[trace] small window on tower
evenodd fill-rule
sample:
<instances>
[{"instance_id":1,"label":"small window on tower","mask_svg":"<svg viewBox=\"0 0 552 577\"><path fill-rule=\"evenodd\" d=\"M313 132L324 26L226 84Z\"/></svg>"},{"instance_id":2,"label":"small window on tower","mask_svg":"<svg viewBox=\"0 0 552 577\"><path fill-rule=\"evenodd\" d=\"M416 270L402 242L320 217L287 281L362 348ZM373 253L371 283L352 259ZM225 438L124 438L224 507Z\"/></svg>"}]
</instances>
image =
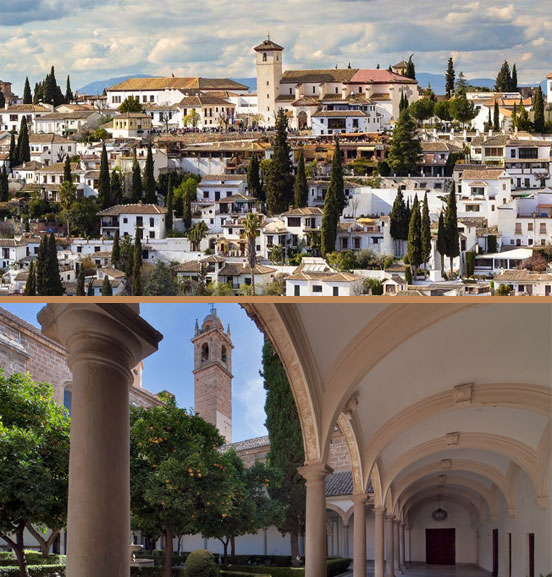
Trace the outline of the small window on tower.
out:
<instances>
[{"instance_id":1,"label":"small window on tower","mask_svg":"<svg viewBox=\"0 0 552 577\"><path fill-rule=\"evenodd\" d=\"M201 352L201 360L204 361L208 360L209 358L209 347L207 343L205 343L202 345Z\"/></svg>"},{"instance_id":2,"label":"small window on tower","mask_svg":"<svg viewBox=\"0 0 552 577\"><path fill-rule=\"evenodd\" d=\"M224 346L222 346L221 357L222 362L225 363L227 362L227 354L226 347Z\"/></svg>"},{"instance_id":3,"label":"small window on tower","mask_svg":"<svg viewBox=\"0 0 552 577\"><path fill-rule=\"evenodd\" d=\"M265 51L263 54L263 62L266 62L267 60L267 54Z\"/></svg>"}]
</instances>

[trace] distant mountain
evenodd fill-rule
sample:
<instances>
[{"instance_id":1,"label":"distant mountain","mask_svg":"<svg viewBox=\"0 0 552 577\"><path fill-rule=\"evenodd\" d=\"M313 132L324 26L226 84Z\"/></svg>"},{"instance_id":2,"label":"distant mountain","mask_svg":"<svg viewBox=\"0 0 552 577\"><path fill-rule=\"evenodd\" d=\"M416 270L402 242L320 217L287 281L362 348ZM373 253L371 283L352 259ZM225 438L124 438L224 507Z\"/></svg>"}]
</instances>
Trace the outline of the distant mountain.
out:
<instances>
[{"instance_id":1,"label":"distant mountain","mask_svg":"<svg viewBox=\"0 0 552 577\"><path fill-rule=\"evenodd\" d=\"M154 78L156 77L151 75L145 74L137 74L133 75L129 75L120 77L111 78L106 80L101 80L90 83L77 90L81 94L99 95L103 93L103 90L128 79L135 78Z\"/></svg>"}]
</instances>

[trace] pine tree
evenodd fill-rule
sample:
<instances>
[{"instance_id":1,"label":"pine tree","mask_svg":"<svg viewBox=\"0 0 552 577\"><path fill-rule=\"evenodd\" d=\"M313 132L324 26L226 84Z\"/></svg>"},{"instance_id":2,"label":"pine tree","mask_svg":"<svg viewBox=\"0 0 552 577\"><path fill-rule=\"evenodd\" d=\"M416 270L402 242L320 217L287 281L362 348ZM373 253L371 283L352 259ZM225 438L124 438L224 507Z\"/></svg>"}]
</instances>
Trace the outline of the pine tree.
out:
<instances>
[{"instance_id":1,"label":"pine tree","mask_svg":"<svg viewBox=\"0 0 552 577\"><path fill-rule=\"evenodd\" d=\"M333 154L331 173L329 187L334 186L335 188L335 196L337 201L338 213L338 219L346 205L346 201L344 189L344 184L342 160L342 156L337 136L336 135L335 143L334 156Z\"/></svg>"},{"instance_id":2,"label":"pine tree","mask_svg":"<svg viewBox=\"0 0 552 577\"><path fill-rule=\"evenodd\" d=\"M24 296L36 296L36 289L35 266L35 262L31 261L29 269L28 276L24 291Z\"/></svg>"},{"instance_id":3,"label":"pine tree","mask_svg":"<svg viewBox=\"0 0 552 577\"><path fill-rule=\"evenodd\" d=\"M261 193L261 185L259 167L259 162L258 158L256 154L254 154L251 159L249 163L247 174L247 180L248 194L259 199L260 201Z\"/></svg>"},{"instance_id":4,"label":"pine tree","mask_svg":"<svg viewBox=\"0 0 552 577\"><path fill-rule=\"evenodd\" d=\"M407 254L410 266L414 266L414 271L415 273L423 261L422 244L421 229L422 223L420 207L417 195L416 193L413 202L409 226L408 243Z\"/></svg>"},{"instance_id":5,"label":"pine tree","mask_svg":"<svg viewBox=\"0 0 552 577\"><path fill-rule=\"evenodd\" d=\"M337 228L339 220L339 210L336 195L336 188L330 185L325 196L322 221L321 234L321 253L323 257L335 250L337 232Z\"/></svg>"},{"instance_id":6,"label":"pine tree","mask_svg":"<svg viewBox=\"0 0 552 577\"><path fill-rule=\"evenodd\" d=\"M500 124L499 109L498 100L495 100L494 105L493 127L494 132L495 131L499 131L500 129Z\"/></svg>"},{"instance_id":7,"label":"pine tree","mask_svg":"<svg viewBox=\"0 0 552 577\"><path fill-rule=\"evenodd\" d=\"M149 204L157 204L156 191L156 185L154 175L154 163L152 153L152 149L151 144L148 144L147 155L146 159L144 179L145 197L145 202Z\"/></svg>"},{"instance_id":8,"label":"pine tree","mask_svg":"<svg viewBox=\"0 0 552 577\"><path fill-rule=\"evenodd\" d=\"M422 258L422 262L425 267L431 255L431 223L429 211L427 191L424 196L423 206L421 218L421 238Z\"/></svg>"},{"instance_id":9,"label":"pine tree","mask_svg":"<svg viewBox=\"0 0 552 577\"><path fill-rule=\"evenodd\" d=\"M280 109L277 116L276 123L276 134L273 149L273 154L271 162L271 169L267 177L266 187L267 191L267 201L269 213L273 215L280 214L286 211L292 203L293 185L292 163L290 157L291 149L287 139L288 122L284 110Z\"/></svg>"},{"instance_id":10,"label":"pine tree","mask_svg":"<svg viewBox=\"0 0 552 577\"><path fill-rule=\"evenodd\" d=\"M119 229L115 230L112 248L111 257L111 263L114 268L119 269L120 265L121 256L119 240Z\"/></svg>"},{"instance_id":11,"label":"pine tree","mask_svg":"<svg viewBox=\"0 0 552 577\"><path fill-rule=\"evenodd\" d=\"M45 271L47 262L48 250L47 237L45 234L41 239L39 246L36 263L36 289L37 295L44 295L45 279Z\"/></svg>"},{"instance_id":12,"label":"pine tree","mask_svg":"<svg viewBox=\"0 0 552 577\"><path fill-rule=\"evenodd\" d=\"M32 104L33 101L28 77L26 77L24 86L23 97L23 104Z\"/></svg>"},{"instance_id":13,"label":"pine tree","mask_svg":"<svg viewBox=\"0 0 552 577\"><path fill-rule=\"evenodd\" d=\"M113 292L111 284L107 275L105 275L103 281L101 291L102 296L112 296Z\"/></svg>"},{"instance_id":14,"label":"pine tree","mask_svg":"<svg viewBox=\"0 0 552 577\"><path fill-rule=\"evenodd\" d=\"M4 163L2 170L0 174L0 202L9 202L9 184L8 177L5 164Z\"/></svg>"},{"instance_id":15,"label":"pine tree","mask_svg":"<svg viewBox=\"0 0 552 577\"><path fill-rule=\"evenodd\" d=\"M70 82L70 78L68 74L66 84L65 100L65 103L69 104L74 98L73 91L72 93Z\"/></svg>"},{"instance_id":16,"label":"pine tree","mask_svg":"<svg viewBox=\"0 0 552 577\"><path fill-rule=\"evenodd\" d=\"M73 182L73 178L71 168L70 156L67 154L65 158L64 167L64 176L63 181L66 182L72 183Z\"/></svg>"},{"instance_id":17,"label":"pine tree","mask_svg":"<svg viewBox=\"0 0 552 577\"><path fill-rule=\"evenodd\" d=\"M114 169L111 174L110 187L111 193L110 206L122 204L123 200L123 191L120 172L118 170Z\"/></svg>"},{"instance_id":18,"label":"pine tree","mask_svg":"<svg viewBox=\"0 0 552 577\"><path fill-rule=\"evenodd\" d=\"M136 155L136 151L135 151L132 171L131 194L131 198L133 203L137 203L142 199L143 193L141 173L139 164Z\"/></svg>"},{"instance_id":19,"label":"pine tree","mask_svg":"<svg viewBox=\"0 0 552 577\"><path fill-rule=\"evenodd\" d=\"M19 165L30 161L30 149L28 129L26 117L22 116L18 140L17 157Z\"/></svg>"},{"instance_id":20,"label":"pine tree","mask_svg":"<svg viewBox=\"0 0 552 577\"><path fill-rule=\"evenodd\" d=\"M448 199L444 222L445 227L446 249L446 254L450 260L450 271L452 276L453 268L453 262L455 257L459 256L460 252L459 241L459 236L457 222L456 195L454 180L452 183Z\"/></svg>"},{"instance_id":21,"label":"pine tree","mask_svg":"<svg viewBox=\"0 0 552 577\"><path fill-rule=\"evenodd\" d=\"M409 114L408 110L404 110L400 115L399 119L394 129L388 157L387 161L393 172L400 176L404 176L417 172L418 162L419 158L422 152L422 148L416 132L416 124Z\"/></svg>"},{"instance_id":22,"label":"pine tree","mask_svg":"<svg viewBox=\"0 0 552 577\"><path fill-rule=\"evenodd\" d=\"M446 236L445 224L444 220L443 211L440 212L439 219L438 229L437 244L437 249L440 255L441 265L441 272L444 273L444 258L446 254L447 245Z\"/></svg>"},{"instance_id":23,"label":"pine tree","mask_svg":"<svg viewBox=\"0 0 552 577\"><path fill-rule=\"evenodd\" d=\"M509 65L507 61L505 60L500 69L496 79L495 86L495 90L498 92L510 92L512 83L512 78Z\"/></svg>"},{"instance_id":24,"label":"pine tree","mask_svg":"<svg viewBox=\"0 0 552 577\"><path fill-rule=\"evenodd\" d=\"M534 100L533 111L534 115L533 120L534 128L535 132L540 133L544 132L545 125L544 106L544 102L543 93L540 85L536 90L534 96Z\"/></svg>"},{"instance_id":25,"label":"pine tree","mask_svg":"<svg viewBox=\"0 0 552 577\"><path fill-rule=\"evenodd\" d=\"M76 296L85 296L85 276L84 269L81 264L78 275L77 279L76 292Z\"/></svg>"},{"instance_id":26,"label":"pine tree","mask_svg":"<svg viewBox=\"0 0 552 577\"><path fill-rule=\"evenodd\" d=\"M415 80L416 78L415 65L412 59L413 55L410 55L407 65L407 68L405 76L410 79Z\"/></svg>"},{"instance_id":27,"label":"pine tree","mask_svg":"<svg viewBox=\"0 0 552 577\"><path fill-rule=\"evenodd\" d=\"M140 296L142 293L142 282L141 278L142 258L141 237L141 233L140 229L136 229L133 256L132 285L132 296Z\"/></svg>"},{"instance_id":28,"label":"pine tree","mask_svg":"<svg viewBox=\"0 0 552 577\"><path fill-rule=\"evenodd\" d=\"M294 206L297 208L305 208L308 204L308 188L303 151L301 152L298 163L295 181L295 199Z\"/></svg>"},{"instance_id":29,"label":"pine tree","mask_svg":"<svg viewBox=\"0 0 552 577\"><path fill-rule=\"evenodd\" d=\"M455 85L455 75L454 62L452 57L449 57L447 69L445 76L445 90L448 98L450 99L454 91Z\"/></svg>"},{"instance_id":30,"label":"pine tree","mask_svg":"<svg viewBox=\"0 0 552 577\"><path fill-rule=\"evenodd\" d=\"M102 210L108 208L111 204L111 189L110 182L109 165L105 143L105 141L102 146L98 188L98 198L100 206Z\"/></svg>"},{"instance_id":31,"label":"pine tree","mask_svg":"<svg viewBox=\"0 0 552 577\"><path fill-rule=\"evenodd\" d=\"M173 188L172 175L170 172L168 176L167 187L166 206L167 210L166 223L166 230L170 232L173 228Z\"/></svg>"},{"instance_id":32,"label":"pine tree","mask_svg":"<svg viewBox=\"0 0 552 577\"><path fill-rule=\"evenodd\" d=\"M393 239L397 241L395 253L400 257L402 254L402 241L406 241L408 237L409 220L402 190L399 189L395 198L390 215L390 232Z\"/></svg>"},{"instance_id":33,"label":"pine tree","mask_svg":"<svg viewBox=\"0 0 552 577\"><path fill-rule=\"evenodd\" d=\"M517 68L517 67L515 63L514 64L512 69L511 80L510 91L515 92L519 91L518 90Z\"/></svg>"},{"instance_id":34,"label":"pine tree","mask_svg":"<svg viewBox=\"0 0 552 577\"><path fill-rule=\"evenodd\" d=\"M15 131L13 129L11 132L10 140L9 157L10 169L18 165L18 154L15 135Z\"/></svg>"}]
</instances>

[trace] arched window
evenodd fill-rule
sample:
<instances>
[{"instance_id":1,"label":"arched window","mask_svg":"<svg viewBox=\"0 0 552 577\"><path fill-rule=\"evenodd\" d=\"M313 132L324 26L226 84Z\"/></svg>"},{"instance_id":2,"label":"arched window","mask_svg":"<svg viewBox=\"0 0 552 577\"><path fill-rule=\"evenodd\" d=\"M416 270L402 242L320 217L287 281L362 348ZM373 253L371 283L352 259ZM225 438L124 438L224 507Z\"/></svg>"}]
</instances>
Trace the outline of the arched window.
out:
<instances>
[{"instance_id":1,"label":"arched window","mask_svg":"<svg viewBox=\"0 0 552 577\"><path fill-rule=\"evenodd\" d=\"M69 386L64 389L63 402L63 406L68 410L69 414L70 417L71 415L72 403L72 392Z\"/></svg>"},{"instance_id":2,"label":"arched window","mask_svg":"<svg viewBox=\"0 0 552 577\"><path fill-rule=\"evenodd\" d=\"M222 346L221 355L221 359L223 363L226 363L227 361L227 354L226 347L224 346Z\"/></svg>"},{"instance_id":3,"label":"arched window","mask_svg":"<svg viewBox=\"0 0 552 577\"><path fill-rule=\"evenodd\" d=\"M201 351L201 361L205 361L209 359L209 348L208 343L204 343L202 346Z\"/></svg>"},{"instance_id":4,"label":"arched window","mask_svg":"<svg viewBox=\"0 0 552 577\"><path fill-rule=\"evenodd\" d=\"M267 60L267 54L265 51L263 54L263 62L266 62Z\"/></svg>"}]
</instances>

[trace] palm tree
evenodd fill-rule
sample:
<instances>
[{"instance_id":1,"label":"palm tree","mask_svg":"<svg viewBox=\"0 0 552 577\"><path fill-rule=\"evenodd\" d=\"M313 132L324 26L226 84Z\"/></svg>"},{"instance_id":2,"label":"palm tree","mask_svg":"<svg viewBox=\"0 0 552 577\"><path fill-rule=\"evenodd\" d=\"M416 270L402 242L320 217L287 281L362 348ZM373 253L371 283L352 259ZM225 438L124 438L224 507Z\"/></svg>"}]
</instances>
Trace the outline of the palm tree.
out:
<instances>
[{"instance_id":1,"label":"palm tree","mask_svg":"<svg viewBox=\"0 0 552 577\"><path fill-rule=\"evenodd\" d=\"M207 234L208 228L204 221L198 221L186 234L192 245L192 250L199 250L199 246L201 241Z\"/></svg>"},{"instance_id":2,"label":"palm tree","mask_svg":"<svg viewBox=\"0 0 552 577\"><path fill-rule=\"evenodd\" d=\"M257 213L249 212L244 222L244 235L246 236L248 243L248 260L251 271L252 291L253 295L255 295L254 269L256 265L256 239L258 234L258 230L260 226L260 219Z\"/></svg>"}]
</instances>

